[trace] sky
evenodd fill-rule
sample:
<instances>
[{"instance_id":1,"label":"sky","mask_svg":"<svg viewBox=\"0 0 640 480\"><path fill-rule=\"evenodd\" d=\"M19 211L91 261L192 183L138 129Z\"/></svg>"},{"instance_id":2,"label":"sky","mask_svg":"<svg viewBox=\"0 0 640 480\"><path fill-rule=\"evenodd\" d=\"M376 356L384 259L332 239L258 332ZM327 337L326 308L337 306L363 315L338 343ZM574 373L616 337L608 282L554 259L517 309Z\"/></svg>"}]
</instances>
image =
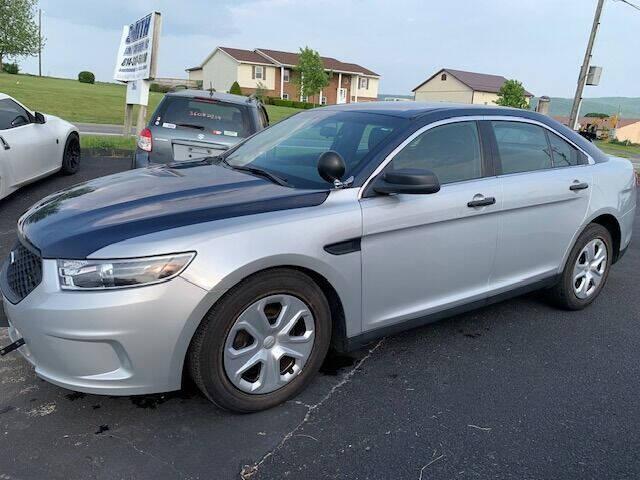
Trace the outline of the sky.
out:
<instances>
[{"instance_id":1,"label":"sky","mask_svg":"<svg viewBox=\"0 0 640 480\"><path fill-rule=\"evenodd\" d=\"M43 16L43 33L47 39L43 54L43 75L75 78L80 70L93 70L98 80L111 82L122 28L155 9L162 13L163 22L157 76L186 78L185 68L199 65L217 45L251 49L258 48L294 51L306 45L327 56L362 65L381 75L380 94L410 94L412 89L443 67L500 75L521 80L527 89L538 96L572 97L583 58L597 0L196 0L40 0ZM592 64L604 67L600 86L585 88L585 97L619 96L640 97L640 12L619 1L606 0ZM37 58L18 59L24 72L37 74Z\"/></svg>"}]
</instances>

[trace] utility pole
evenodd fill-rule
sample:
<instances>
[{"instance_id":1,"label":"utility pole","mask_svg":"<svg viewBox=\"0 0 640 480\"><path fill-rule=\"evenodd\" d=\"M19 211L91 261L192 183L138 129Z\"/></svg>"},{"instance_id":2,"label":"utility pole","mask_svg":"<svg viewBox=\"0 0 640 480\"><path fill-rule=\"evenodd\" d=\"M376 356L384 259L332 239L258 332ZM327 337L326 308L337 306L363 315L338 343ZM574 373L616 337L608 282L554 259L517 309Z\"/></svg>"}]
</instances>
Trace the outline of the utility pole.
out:
<instances>
[{"instance_id":1,"label":"utility pole","mask_svg":"<svg viewBox=\"0 0 640 480\"><path fill-rule=\"evenodd\" d=\"M42 45L41 24L41 20L42 12L41 8L39 8L38 23L38 40L39 48L38 53L39 73L39 77L43 76L42 75Z\"/></svg>"},{"instance_id":2,"label":"utility pole","mask_svg":"<svg viewBox=\"0 0 640 480\"><path fill-rule=\"evenodd\" d=\"M600 19L604 3L604 0L598 0L594 19L583 63L580 72L569 121L569 127L576 130L582 98L583 90L586 83L589 68L594 44L598 28L600 24Z\"/></svg>"}]
</instances>

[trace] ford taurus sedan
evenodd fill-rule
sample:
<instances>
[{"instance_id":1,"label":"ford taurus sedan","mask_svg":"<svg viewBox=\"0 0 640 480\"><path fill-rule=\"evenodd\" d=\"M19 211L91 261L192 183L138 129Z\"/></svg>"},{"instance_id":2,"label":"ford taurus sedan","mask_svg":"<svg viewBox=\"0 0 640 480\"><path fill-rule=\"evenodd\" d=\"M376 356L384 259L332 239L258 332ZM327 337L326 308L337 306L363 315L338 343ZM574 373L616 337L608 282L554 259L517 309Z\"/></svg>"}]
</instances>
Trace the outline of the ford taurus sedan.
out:
<instances>
[{"instance_id":1,"label":"ford taurus sedan","mask_svg":"<svg viewBox=\"0 0 640 480\"><path fill-rule=\"evenodd\" d=\"M68 175L76 173L80 162L80 147L78 130L75 126L57 117L32 111L11 97L0 93L0 200L25 185L44 177L60 171Z\"/></svg>"},{"instance_id":2,"label":"ford taurus sedan","mask_svg":"<svg viewBox=\"0 0 640 480\"><path fill-rule=\"evenodd\" d=\"M269 408L299 393L317 372L329 348L350 350L380 337L525 292L545 288L559 307L576 310L587 307L602 292L613 264L621 259L630 242L636 201L636 178L628 160L609 157L580 136L546 116L514 109L411 103L338 105L300 113L261 132L216 157L130 171L81 184L41 200L18 220L18 240L3 268L1 286L13 344L6 350L17 349L33 364L39 377L69 389L109 395L141 394L179 389L186 371L210 400L227 409L246 412Z\"/></svg>"}]
</instances>

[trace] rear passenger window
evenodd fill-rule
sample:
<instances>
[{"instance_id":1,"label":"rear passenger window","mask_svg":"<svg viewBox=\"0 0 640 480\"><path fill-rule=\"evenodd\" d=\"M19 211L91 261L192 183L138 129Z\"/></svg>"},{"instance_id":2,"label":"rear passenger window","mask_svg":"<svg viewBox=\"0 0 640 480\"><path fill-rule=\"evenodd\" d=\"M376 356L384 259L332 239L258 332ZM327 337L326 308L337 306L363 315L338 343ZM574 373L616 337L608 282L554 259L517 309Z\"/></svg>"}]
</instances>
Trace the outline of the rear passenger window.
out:
<instances>
[{"instance_id":1,"label":"rear passenger window","mask_svg":"<svg viewBox=\"0 0 640 480\"><path fill-rule=\"evenodd\" d=\"M556 135L548 131L548 135L552 151L554 167L559 167L574 166L582 164L582 154L574 147Z\"/></svg>"},{"instance_id":2,"label":"rear passenger window","mask_svg":"<svg viewBox=\"0 0 640 480\"><path fill-rule=\"evenodd\" d=\"M429 130L420 135L395 156L391 163L391 168L395 169L414 168L428 169L434 172L442 184L456 182L478 178L482 176L481 168L482 158L478 131L476 123L468 121L443 125Z\"/></svg>"},{"instance_id":3,"label":"rear passenger window","mask_svg":"<svg viewBox=\"0 0 640 480\"><path fill-rule=\"evenodd\" d=\"M497 143L503 174L515 173L548 169L552 167L552 159L546 137L545 130L541 127L527 123L504 121L493 121L492 123Z\"/></svg>"}]
</instances>

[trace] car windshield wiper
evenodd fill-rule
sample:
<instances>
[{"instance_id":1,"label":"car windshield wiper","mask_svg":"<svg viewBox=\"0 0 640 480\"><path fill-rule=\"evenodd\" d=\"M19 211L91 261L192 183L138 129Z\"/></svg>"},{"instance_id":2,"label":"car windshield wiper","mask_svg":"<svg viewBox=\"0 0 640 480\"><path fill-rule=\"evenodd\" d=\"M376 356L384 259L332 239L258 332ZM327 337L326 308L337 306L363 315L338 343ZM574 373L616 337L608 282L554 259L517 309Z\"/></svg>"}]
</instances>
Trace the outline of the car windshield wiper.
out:
<instances>
[{"instance_id":1,"label":"car windshield wiper","mask_svg":"<svg viewBox=\"0 0 640 480\"><path fill-rule=\"evenodd\" d=\"M202 130L206 129L203 126L194 124L184 123L176 123L175 125L182 127L190 128L195 129Z\"/></svg>"},{"instance_id":2,"label":"car windshield wiper","mask_svg":"<svg viewBox=\"0 0 640 480\"><path fill-rule=\"evenodd\" d=\"M266 178L279 185L287 187L291 187L287 180L277 175L265 170L259 168L246 166L237 166L229 164L224 157L221 161L227 166L232 169L242 171L256 175Z\"/></svg>"}]
</instances>

